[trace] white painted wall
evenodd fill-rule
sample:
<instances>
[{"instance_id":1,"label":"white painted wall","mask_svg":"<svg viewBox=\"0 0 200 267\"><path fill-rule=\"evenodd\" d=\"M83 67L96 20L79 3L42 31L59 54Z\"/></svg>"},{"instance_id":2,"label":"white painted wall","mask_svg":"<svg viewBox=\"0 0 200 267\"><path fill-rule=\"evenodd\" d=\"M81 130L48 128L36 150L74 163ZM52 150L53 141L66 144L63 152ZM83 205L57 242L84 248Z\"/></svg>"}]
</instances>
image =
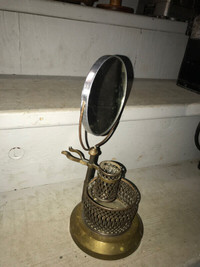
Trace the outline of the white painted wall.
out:
<instances>
[{"instance_id":1,"label":"white painted wall","mask_svg":"<svg viewBox=\"0 0 200 267\"><path fill-rule=\"evenodd\" d=\"M187 38L184 34L186 23L175 22L90 8L41 0L1 0L0 5L0 74L21 74L42 75L85 76L92 65L98 57L107 54L125 54L131 59L134 66L135 76L145 78L176 79L184 52ZM39 185L59 182L77 178L84 178L86 169L82 166L67 160L60 152L70 146L80 149L77 131L77 119L70 113L68 122L63 124L63 117L54 126L46 127L46 119L49 125L56 120L58 113L54 110L46 111L44 123L38 119L39 110L32 111L29 118L29 110L24 110L22 115L18 110L12 112L8 102L8 110L0 111L5 128L0 130L1 151L0 156L1 169L0 180L0 191L5 191ZM176 114L172 115L169 107L165 113L166 107L161 104L159 108L164 118L155 117L157 106L153 112L155 119L147 112L149 107L138 107L138 113L134 115L127 110L129 120L122 120L116 132L111 139L103 148L103 154L99 160L112 159L123 162L128 169L197 159L199 154L193 142L194 132L200 118L190 113L190 108L197 110L195 103L188 107L188 114L184 114L185 108L177 104ZM10 150L15 147L20 147L22 151L22 157L14 160ZM22 121L29 123L27 129ZM22 129L16 129L13 125L18 125ZM73 119L73 126L69 123ZM36 125L31 125L34 120ZM137 120L131 119L136 116Z\"/></svg>"},{"instance_id":2,"label":"white painted wall","mask_svg":"<svg viewBox=\"0 0 200 267\"><path fill-rule=\"evenodd\" d=\"M70 146L80 149L78 138L78 125L66 126L47 127L33 128L0 130L1 150L0 156L1 168L0 191L6 191L33 186L60 182L78 178L84 179L86 171L86 167L71 161L61 154L61 150L66 150ZM131 169L155 165L173 163L188 160L198 159L199 153L195 147L193 139L195 130L199 120L199 116L195 117L189 117L135 121L122 121L112 138L102 148L102 154L100 157L100 161L108 159L113 159L121 162L125 165L127 169ZM24 155L19 159L11 159L8 152L15 147L20 147L23 151Z\"/></svg>"},{"instance_id":3,"label":"white painted wall","mask_svg":"<svg viewBox=\"0 0 200 267\"><path fill-rule=\"evenodd\" d=\"M184 53L187 40L185 34L186 24L181 22L177 22L151 18L118 12L106 11L95 8L79 6L52 1L47 1L19 0L21 1L1 0L0 5L0 74L20 74L45 75L85 76L93 63L99 57L106 54L123 54L129 57L134 65L135 73L135 77L145 78L176 79Z\"/></svg>"},{"instance_id":4,"label":"white painted wall","mask_svg":"<svg viewBox=\"0 0 200 267\"><path fill-rule=\"evenodd\" d=\"M70 146L80 149L78 134L78 128L80 97L83 82L83 78L51 77L39 77L25 76L21 77L3 76L0 81L0 191L4 191L59 182L79 178L84 179L86 167L70 161L65 156L61 155L61 151L66 149ZM200 118L200 96L177 86L174 81L148 80L135 80L127 105L124 111L118 128L108 143L103 146L100 161L108 159L114 159L123 163L128 170L143 167L180 162L187 160L197 160L200 154L194 143L194 133ZM93 137L90 144L94 145L100 141ZM13 150L13 148L21 148Z\"/></svg>"}]
</instances>

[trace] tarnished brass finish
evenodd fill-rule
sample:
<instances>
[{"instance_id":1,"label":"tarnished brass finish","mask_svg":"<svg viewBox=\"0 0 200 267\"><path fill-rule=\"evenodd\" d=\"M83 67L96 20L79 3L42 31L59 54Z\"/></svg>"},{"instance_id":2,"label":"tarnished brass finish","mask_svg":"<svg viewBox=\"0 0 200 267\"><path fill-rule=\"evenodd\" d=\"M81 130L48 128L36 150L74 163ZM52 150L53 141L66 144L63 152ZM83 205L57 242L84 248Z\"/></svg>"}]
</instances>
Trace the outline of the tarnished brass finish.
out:
<instances>
[{"instance_id":1,"label":"tarnished brass finish","mask_svg":"<svg viewBox=\"0 0 200 267\"><path fill-rule=\"evenodd\" d=\"M94 178L88 185L88 190L83 199L83 217L85 222L90 229L100 234L107 235L111 235L115 236L123 233L130 228L133 220L137 212L140 199L140 194L136 186L129 181L125 179L121 179L118 190L117 195L117 199L112 202L99 201L96 197L95 187L95 183L98 178Z\"/></svg>"},{"instance_id":2,"label":"tarnished brass finish","mask_svg":"<svg viewBox=\"0 0 200 267\"><path fill-rule=\"evenodd\" d=\"M94 147L90 149L89 152L90 157L89 160L90 165L88 166L85 179L84 182L82 196L82 200L84 200L87 193L88 187L88 185L92 178L94 177L95 173L95 169L92 167L94 163L96 165L98 161L99 156L101 153L100 149L96 147Z\"/></svg>"},{"instance_id":3,"label":"tarnished brass finish","mask_svg":"<svg viewBox=\"0 0 200 267\"><path fill-rule=\"evenodd\" d=\"M82 91L81 102L81 108L79 122L79 140L81 145L84 150L88 151L90 158L86 159L83 153L79 150L70 147L68 151L61 151L67 158L88 167L83 187L82 202L76 206L71 215L70 224L70 232L73 239L78 246L88 254L97 258L110 260L119 259L127 256L136 250L139 245L143 235L143 225L141 219L137 213L140 200L140 192L134 184L124 178L125 170L120 163L108 160L98 164L99 155L101 154L100 147L108 141L117 127L131 88L133 77L133 70L131 62L126 56L115 55L117 56L104 56L97 60L91 69L87 77ZM103 136L103 140L92 147L89 144L87 132L97 136ZM125 8L121 6L121 0L113 0L112 3L117 11ZM82 139L82 123L85 129L85 143ZM78 154L75 157L71 152ZM97 177L94 176L97 170Z\"/></svg>"},{"instance_id":4,"label":"tarnished brass finish","mask_svg":"<svg viewBox=\"0 0 200 267\"><path fill-rule=\"evenodd\" d=\"M100 155L99 154L99 149L96 148L98 147L92 147L89 151L89 155L92 156Z\"/></svg>"},{"instance_id":5,"label":"tarnished brass finish","mask_svg":"<svg viewBox=\"0 0 200 267\"><path fill-rule=\"evenodd\" d=\"M83 210L82 203L79 203L74 209L71 215L70 222L70 232L73 239L80 249L81 249L88 254L92 256L100 259L109 260L114 260L126 257L135 251L138 247L142 238L143 234L143 224L141 218L137 213L134 219L131 226L127 231L122 234L115 236L111 236L101 235L95 232L88 228L84 221L82 216Z\"/></svg>"},{"instance_id":6,"label":"tarnished brass finish","mask_svg":"<svg viewBox=\"0 0 200 267\"><path fill-rule=\"evenodd\" d=\"M135 215L137 212L140 199L140 193L135 185L126 179L121 179L121 169L120 165L112 161L104 161L97 165L93 162L98 158L99 153L97 149L95 155L90 155L90 161L86 160L82 152L70 147L69 150L78 154L80 158L74 156L68 151L61 152L66 155L69 159L82 164L88 166L86 177L84 183L82 198L83 204L83 215L85 222L89 228L101 234L112 235L116 235L121 234L130 228ZM98 170L98 174L97 178L92 179L95 169ZM113 203L112 207L99 202Z\"/></svg>"},{"instance_id":7,"label":"tarnished brass finish","mask_svg":"<svg viewBox=\"0 0 200 267\"><path fill-rule=\"evenodd\" d=\"M117 197L118 193L118 190L121 178L121 166L115 162L113 161L104 161L100 163L98 172L97 173L97 178L94 185L95 197L102 201L110 202L114 201Z\"/></svg>"},{"instance_id":8,"label":"tarnished brass finish","mask_svg":"<svg viewBox=\"0 0 200 267\"><path fill-rule=\"evenodd\" d=\"M67 151L63 151L62 153L72 160L88 166L86 177L84 183L82 198L82 210L81 219L91 235L91 233L95 233L101 236L116 237L117 238L130 231L132 227L134 219L137 213L138 207L140 200L140 193L136 186L128 180L124 178L121 178L121 169L120 165L112 161L104 161L97 165L97 160L100 153L100 149L93 148L90 154L90 160L86 160L82 152L72 148L68 148L72 152L76 152L80 158L78 158L72 155ZM92 179L95 169L98 170L98 176ZM73 236L73 229L71 233ZM102 238L100 236L98 240ZM98 254L98 251L94 252ZM118 244L117 240L116 244Z\"/></svg>"}]
</instances>

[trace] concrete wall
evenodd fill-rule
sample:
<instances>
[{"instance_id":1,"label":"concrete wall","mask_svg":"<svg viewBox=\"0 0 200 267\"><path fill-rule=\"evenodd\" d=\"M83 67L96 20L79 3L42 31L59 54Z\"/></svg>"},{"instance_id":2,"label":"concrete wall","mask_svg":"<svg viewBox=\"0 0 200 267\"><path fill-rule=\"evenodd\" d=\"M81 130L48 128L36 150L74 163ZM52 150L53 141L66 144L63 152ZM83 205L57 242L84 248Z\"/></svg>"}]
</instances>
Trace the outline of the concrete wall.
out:
<instances>
[{"instance_id":1,"label":"concrete wall","mask_svg":"<svg viewBox=\"0 0 200 267\"><path fill-rule=\"evenodd\" d=\"M52 1L37 0L1 0L0 5L0 74L62 75L67 76L85 76L98 57L107 54L125 54L131 59L134 66L135 76L145 78L176 79L184 52L187 39L184 33L186 27L185 23L162 20L108 11L99 10L94 8L64 4ZM23 124L20 129L4 129L0 130L1 149L0 158L1 168L0 191L6 191L33 186L59 182L77 178L84 178L86 170L84 166L71 162L61 155L61 151L71 146L80 149L77 130L77 125L65 125L49 127L25 128ZM103 154L99 160L112 158L125 164L127 169L131 169L161 164L165 164L198 158L198 152L193 142L194 132L199 120L198 116L185 117L186 116L159 119L151 119L122 121L113 137L103 148ZM18 111L16 111L11 118L17 123ZM51 120L53 116L53 109L47 117ZM78 119L71 115L70 119L77 123ZM25 109L24 114L28 116L29 111ZM8 117L10 109L8 102Z\"/></svg>"},{"instance_id":2,"label":"concrete wall","mask_svg":"<svg viewBox=\"0 0 200 267\"><path fill-rule=\"evenodd\" d=\"M40 185L55 183L80 178L84 179L87 167L71 161L61 154L61 150L66 150L70 146L81 149L79 144L77 131L78 125L64 126L33 128L2 130L0 131L1 149L0 158L1 168L0 191L6 191ZM199 155L194 143L194 133L199 120L199 116L195 117L187 117L151 120L129 121L122 121L112 138L102 148L102 154L99 161L112 159L118 161L125 165L127 169L131 169L156 165L174 163L189 160L197 159ZM21 151L10 151L15 147L19 147ZM84 155L88 158L87 151Z\"/></svg>"},{"instance_id":3,"label":"concrete wall","mask_svg":"<svg viewBox=\"0 0 200 267\"><path fill-rule=\"evenodd\" d=\"M69 4L65 4L53 1L44 1L22 0L18 1L4 0L0 2L0 74L20 74L43 75L54 75L85 76L96 59L105 54L122 54L126 55L131 59L134 66L136 78L145 78L176 79L184 53L187 40L185 34L186 24L181 22L176 22L110 11L105 11L100 9Z\"/></svg>"}]
</instances>

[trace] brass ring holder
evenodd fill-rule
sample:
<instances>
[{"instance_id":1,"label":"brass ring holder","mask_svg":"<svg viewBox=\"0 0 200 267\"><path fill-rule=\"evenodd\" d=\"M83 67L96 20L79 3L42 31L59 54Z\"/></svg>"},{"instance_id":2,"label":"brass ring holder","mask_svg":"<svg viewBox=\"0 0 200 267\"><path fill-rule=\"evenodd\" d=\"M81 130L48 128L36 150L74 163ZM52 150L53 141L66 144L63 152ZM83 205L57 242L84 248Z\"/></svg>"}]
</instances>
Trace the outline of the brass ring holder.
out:
<instances>
[{"instance_id":1,"label":"brass ring holder","mask_svg":"<svg viewBox=\"0 0 200 267\"><path fill-rule=\"evenodd\" d=\"M88 141L87 131L85 131L85 145L82 139L82 124L84 111L86 103L82 100L79 123L79 140L81 145L84 150L88 151L90 156L89 160L85 158L84 154L80 151L70 147L68 151L63 151L62 154L66 155L68 159L82 164L88 167L83 188L82 201L74 209L71 215L70 222L70 232L73 239L80 249L88 254L97 258L109 260L119 259L127 256L134 252L138 247L143 235L143 226L142 221L137 213L140 200L140 193L136 186L128 180L123 177L122 172L122 168L119 163L112 161L104 161L99 164L97 163L99 155L101 154L100 147L107 142L114 132L119 122L120 115L102 141L91 148ZM73 156L70 152L77 153L78 157ZM97 176L94 175L97 170Z\"/></svg>"}]
</instances>

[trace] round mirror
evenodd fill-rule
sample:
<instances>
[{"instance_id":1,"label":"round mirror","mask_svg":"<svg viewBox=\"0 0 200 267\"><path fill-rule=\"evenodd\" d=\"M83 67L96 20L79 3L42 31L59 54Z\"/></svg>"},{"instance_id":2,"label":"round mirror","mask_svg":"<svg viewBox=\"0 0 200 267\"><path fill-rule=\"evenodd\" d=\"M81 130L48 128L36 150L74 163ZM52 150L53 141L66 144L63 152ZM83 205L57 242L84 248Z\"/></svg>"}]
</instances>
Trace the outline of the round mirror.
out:
<instances>
[{"instance_id":1,"label":"round mirror","mask_svg":"<svg viewBox=\"0 0 200 267\"><path fill-rule=\"evenodd\" d=\"M118 119L124 106L127 95L127 65L123 59L123 56L103 56L95 62L86 78L83 88L82 93L82 103L85 102L85 106L83 114L83 125L86 131L90 133L95 135L100 136L107 134L111 129L115 123Z\"/></svg>"}]
</instances>

